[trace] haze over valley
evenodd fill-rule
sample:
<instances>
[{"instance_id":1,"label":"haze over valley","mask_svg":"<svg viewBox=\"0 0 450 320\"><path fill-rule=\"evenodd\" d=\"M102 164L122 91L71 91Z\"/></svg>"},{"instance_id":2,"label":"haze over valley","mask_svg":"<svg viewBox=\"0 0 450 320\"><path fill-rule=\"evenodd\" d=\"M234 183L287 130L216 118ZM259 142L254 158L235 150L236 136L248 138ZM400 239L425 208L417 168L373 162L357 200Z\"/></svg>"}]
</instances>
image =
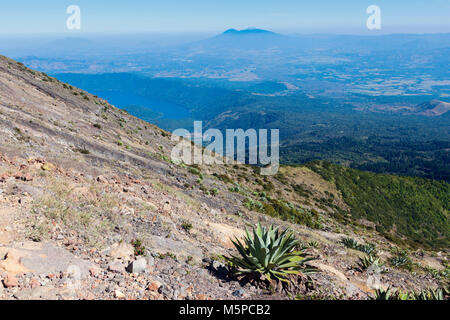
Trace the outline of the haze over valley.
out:
<instances>
[{"instance_id":1,"label":"haze over valley","mask_svg":"<svg viewBox=\"0 0 450 320\"><path fill-rule=\"evenodd\" d=\"M344 35L286 35L260 29L229 30L217 35L199 35L183 38L167 35L165 42L161 41L161 36L143 35L126 38L122 36L47 39L32 48L10 49L13 56L28 66L48 73L64 81L93 93L141 118L169 130L180 128L191 128L194 120L203 120L206 128L247 128L260 127L281 129L281 159L282 163L299 164L314 160L326 160L352 167L376 172L418 176L450 181L448 150L450 146L449 106L450 88L449 60L450 52L450 34L403 34L368 36Z\"/></svg>"}]
</instances>

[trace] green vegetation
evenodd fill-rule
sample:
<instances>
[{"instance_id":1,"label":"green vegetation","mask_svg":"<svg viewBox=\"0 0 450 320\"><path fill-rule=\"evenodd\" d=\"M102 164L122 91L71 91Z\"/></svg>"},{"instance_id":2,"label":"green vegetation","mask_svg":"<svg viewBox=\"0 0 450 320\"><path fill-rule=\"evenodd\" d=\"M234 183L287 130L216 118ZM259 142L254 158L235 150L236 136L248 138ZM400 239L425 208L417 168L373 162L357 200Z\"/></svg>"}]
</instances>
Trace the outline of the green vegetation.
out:
<instances>
[{"instance_id":1,"label":"green vegetation","mask_svg":"<svg viewBox=\"0 0 450 320\"><path fill-rule=\"evenodd\" d=\"M375 245L370 243L366 244L360 244L355 240L352 238L344 238L340 241L345 247L353 249L358 250L367 254L368 255L372 255L376 254L376 249Z\"/></svg>"},{"instance_id":2,"label":"green vegetation","mask_svg":"<svg viewBox=\"0 0 450 320\"><path fill-rule=\"evenodd\" d=\"M321 161L307 164L307 167L321 175L325 180L333 182L341 193L345 202L350 206L352 216L357 219L364 218L377 224L376 229L390 240L402 244L407 244L413 247L421 245L431 248L447 247L449 243L450 231L448 212L450 205L450 184L444 182L411 177L403 177L366 172L347 168ZM400 237L407 237L405 241Z\"/></svg>"},{"instance_id":3,"label":"green vegetation","mask_svg":"<svg viewBox=\"0 0 450 320\"><path fill-rule=\"evenodd\" d=\"M200 177L200 179L203 179L203 176L201 172L200 168L196 167L198 166L193 165L188 168L189 173L196 175Z\"/></svg>"},{"instance_id":4,"label":"green vegetation","mask_svg":"<svg viewBox=\"0 0 450 320\"><path fill-rule=\"evenodd\" d=\"M375 267L380 270L385 271L384 267L384 263L381 262L380 258L374 255L369 255L367 254L363 256L365 257L359 259L359 266L362 270L366 270L371 267Z\"/></svg>"},{"instance_id":5,"label":"green vegetation","mask_svg":"<svg viewBox=\"0 0 450 320\"><path fill-rule=\"evenodd\" d=\"M355 249L359 246L358 242L354 239L352 238L343 238L342 240L341 238L341 243L346 247L348 248Z\"/></svg>"},{"instance_id":6,"label":"green vegetation","mask_svg":"<svg viewBox=\"0 0 450 320\"><path fill-rule=\"evenodd\" d=\"M312 228L321 229L322 227L318 213L314 210L300 208L291 203L281 200L275 199L270 197L266 197L265 193L261 194L257 194L260 196L260 200L255 200L249 197L244 200L243 204L246 209L256 211L294 223L305 225Z\"/></svg>"},{"instance_id":7,"label":"green vegetation","mask_svg":"<svg viewBox=\"0 0 450 320\"><path fill-rule=\"evenodd\" d=\"M190 232L190 231L193 227L193 226L190 222L184 221L181 226L186 232Z\"/></svg>"},{"instance_id":8,"label":"green vegetation","mask_svg":"<svg viewBox=\"0 0 450 320\"><path fill-rule=\"evenodd\" d=\"M377 268L381 270L381 271L385 271L384 264L381 260L377 255L377 253L375 245L370 243L366 244L359 244L355 239L347 237L348 238L342 238L340 242L346 247L352 249L358 250L366 254L363 257L359 259L359 266L361 270L365 270L372 266Z\"/></svg>"},{"instance_id":9,"label":"green vegetation","mask_svg":"<svg viewBox=\"0 0 450 320\"><path fill-rule=\"evenodd\" d=\"M220 174L214 173L213 175L218 179L226 183L232 184L233 182L233 181L228 175L224 174Z\"/></svg>"},{"instance_id":10,"label":"green vegetation","mask_svg":"<svg viewBox=\"0 0 450 320\"><path fill-rule=\"evenodd\" d=\"M253 228L253 237L246 229L245 245L237 238L232 241L241 256L235 256L227 257L227 259L236 270L237 274L254 273L265 276L269 280L273 278L286 282L289 275L306 275L317 271L316 269L306 264L309 261L314 259L306 256L304 252L295 250L298 244L298 242L293 235L286 230L280 234L277 229L274 229L272 225L267 229L258 224L257 228Z\"/></svg>"},{"instance_id":11,"label":"green vegetation","mask_svg":"<svg viewBox=\"0 0 450 320\"><path fill-rule=\"evenodd\" d=\"M90 154L90 151L88 150L84 147L82 148L76 148L72 150L75 152L79 152L79 153L87 155Z\"/></svg>"},{"instance_id":12,"label":"green vegetation","mask_svg":"<svg viewBox=\"0 0 450 320\"><path fill-rule=\"evenodd\" d=\"M140 239L137 239L131 242L131 243L134 248L134 255L137 256L141 256L145 255L145 247Z\"/></svg>"},{"instance_id":13,"label":"green vegetation","mask_svg":"<svg viewBox=\"0 0 450 320\"><path fill-rule=\"evenodd\" d=\"M392 289L389 287L387 290L381 289L376 290L374 300L445 300L449 293L444 289L437 289L435 290L431 289L425 290L418 292L404 292Z\"/></svg>"},{"instance_id":14,"label":"green vegetation","mask_svg":"<svg viewBox=\"0 0 450 320\"><path fill-rule=\"evenodd\" d=\"M390 260L390 262L393 267L406 269L408 270L412 270L412 261L409 257L406 251L397 251L397 254L393 257Z\"/></svg>"},{"instance_id":15,"label":"green vegetation","mask_svg":"<svg viewBox=\"0 0 450 320\"><path fill-rule=\"evenodd\" d=\"M170 252L167 252L163 254L161 253L156 253L156 257L160 259L170 258L171 259L175 261L178 261L178 259L176 255Z\"/></svg>"},{"instance_id":16,"label":"green vegetation","mask_svg":"<svg viewBox=\"0 0 450 320\"><path fill-rule=\"evenodd\" d=\"M311 248L317 248L315 249L319 248L319 243L316 241L311 241L309 242L308 243L308 247Z\"/></svg>"},{"instance_id":17,"label":"green vegetation","mask_svg":"<svg viewBox=\"0 0 450 320\"><path fill-rule=\"evenodd\" d=\"M210 194L213 196L217 196L219 194L219 190L216 188L214 188L210 190Z\"/></svg>"}]
</instances>

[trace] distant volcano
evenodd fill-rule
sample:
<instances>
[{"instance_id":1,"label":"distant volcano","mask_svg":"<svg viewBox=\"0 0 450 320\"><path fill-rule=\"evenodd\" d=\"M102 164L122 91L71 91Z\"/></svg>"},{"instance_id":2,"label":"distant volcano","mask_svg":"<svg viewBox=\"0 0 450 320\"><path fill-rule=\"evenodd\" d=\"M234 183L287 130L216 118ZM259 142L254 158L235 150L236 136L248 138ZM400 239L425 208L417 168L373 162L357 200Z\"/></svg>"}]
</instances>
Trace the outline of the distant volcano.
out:
<instances>
[{"instance_id":1,"label":"distant volcano","mask_svg":"<svg viewBox=\"0 0 450 320\"><path fill-rule=\"evenodd\" d=\"M221 35L262 35L260 34L267 35L277 35L276 33L266 30L261 29L249 28L247 29L242 30L230 29L227 30Z\"/></svg>"},{"instance_id":2,"label":"distant volcano","mask_svg":"<svg viewBox=\"0 0 450 320\"><path fill-rule=\"evenodd\" d=\"M284 47L292 42L292 39L284 35L261 29L250 28L242 30L233 29L229 29L222 33L209 39L196 43L201 45L205 49L233 49L256 50L263 50L278 47Z\"/></svg>"}]
</instances>

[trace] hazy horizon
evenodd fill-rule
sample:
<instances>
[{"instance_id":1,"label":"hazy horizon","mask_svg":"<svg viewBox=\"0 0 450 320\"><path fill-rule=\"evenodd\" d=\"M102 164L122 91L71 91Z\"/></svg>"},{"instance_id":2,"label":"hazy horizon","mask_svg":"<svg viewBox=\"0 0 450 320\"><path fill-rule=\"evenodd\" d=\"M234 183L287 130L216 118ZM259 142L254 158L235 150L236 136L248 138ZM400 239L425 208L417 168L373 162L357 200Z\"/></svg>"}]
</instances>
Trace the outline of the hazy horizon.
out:
<instances>
[{"instance_id":1,"label":"hazy horizon","mask_svg":"<svg viewBox=\"0 0 450 320\"><path fill-rule=\"evenodd\" d=\"M333 34L343 34L444 33L450 32L450 22L448 18L450 11L450 2L443 0L434 0L425 2L416 0L401 0L393 2L385 0L371 1L350 0L338 3L331 0L324 0L314 3L304 1L284 0L275 1L267 0L252 0L242 1L232 0L220 3L203 0L190 1L170 0L162 2L135 0L131 0L124 3L113 3L103 0L93 2L85 0L67 1L44 0L39 2L21 0L3 4L0 13L0 35L91 34L179 33L216 33L230 28L243 29L250 27L270 30L281 33L289 33L314 34L318 33ZM382 25L380 30L367 30L366 21L369 16L365 10L371 5L378 5L381 10ZM67 30L66 21L69 16L66 11L70 5L78 5L81 10L81 30Z\"/></svg>"}]
</instances>

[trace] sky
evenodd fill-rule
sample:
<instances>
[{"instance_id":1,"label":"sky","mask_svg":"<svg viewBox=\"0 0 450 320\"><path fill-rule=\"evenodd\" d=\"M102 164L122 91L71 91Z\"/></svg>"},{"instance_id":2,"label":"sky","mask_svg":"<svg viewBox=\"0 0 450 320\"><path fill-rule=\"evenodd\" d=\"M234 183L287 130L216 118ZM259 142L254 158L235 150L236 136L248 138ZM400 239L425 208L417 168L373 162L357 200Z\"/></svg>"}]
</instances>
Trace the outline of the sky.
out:
<instances>
[{"instance_id":1,"label":"sky","mask_svg":"<svg viewBox=\"0 0 450 320\"><path fill-rule=\"evenodd\" d=\"M0 35L66 33L111 33L109 34L156 32L162 33L201 32L219 32L231 28L243 29L250 27L267 29L287 33L341 33L350 34L385 33L439 33L450 32L450 0L234 0L69 0L3 0L0 9ZM381 30L368 30L365 23L369 16L365 10L371 5L378 5L381 10ZM69 5L78 5L81 10L81 30L68 30L65 23L69 16L66 12Z\"/></svg>"}]
</instances>

